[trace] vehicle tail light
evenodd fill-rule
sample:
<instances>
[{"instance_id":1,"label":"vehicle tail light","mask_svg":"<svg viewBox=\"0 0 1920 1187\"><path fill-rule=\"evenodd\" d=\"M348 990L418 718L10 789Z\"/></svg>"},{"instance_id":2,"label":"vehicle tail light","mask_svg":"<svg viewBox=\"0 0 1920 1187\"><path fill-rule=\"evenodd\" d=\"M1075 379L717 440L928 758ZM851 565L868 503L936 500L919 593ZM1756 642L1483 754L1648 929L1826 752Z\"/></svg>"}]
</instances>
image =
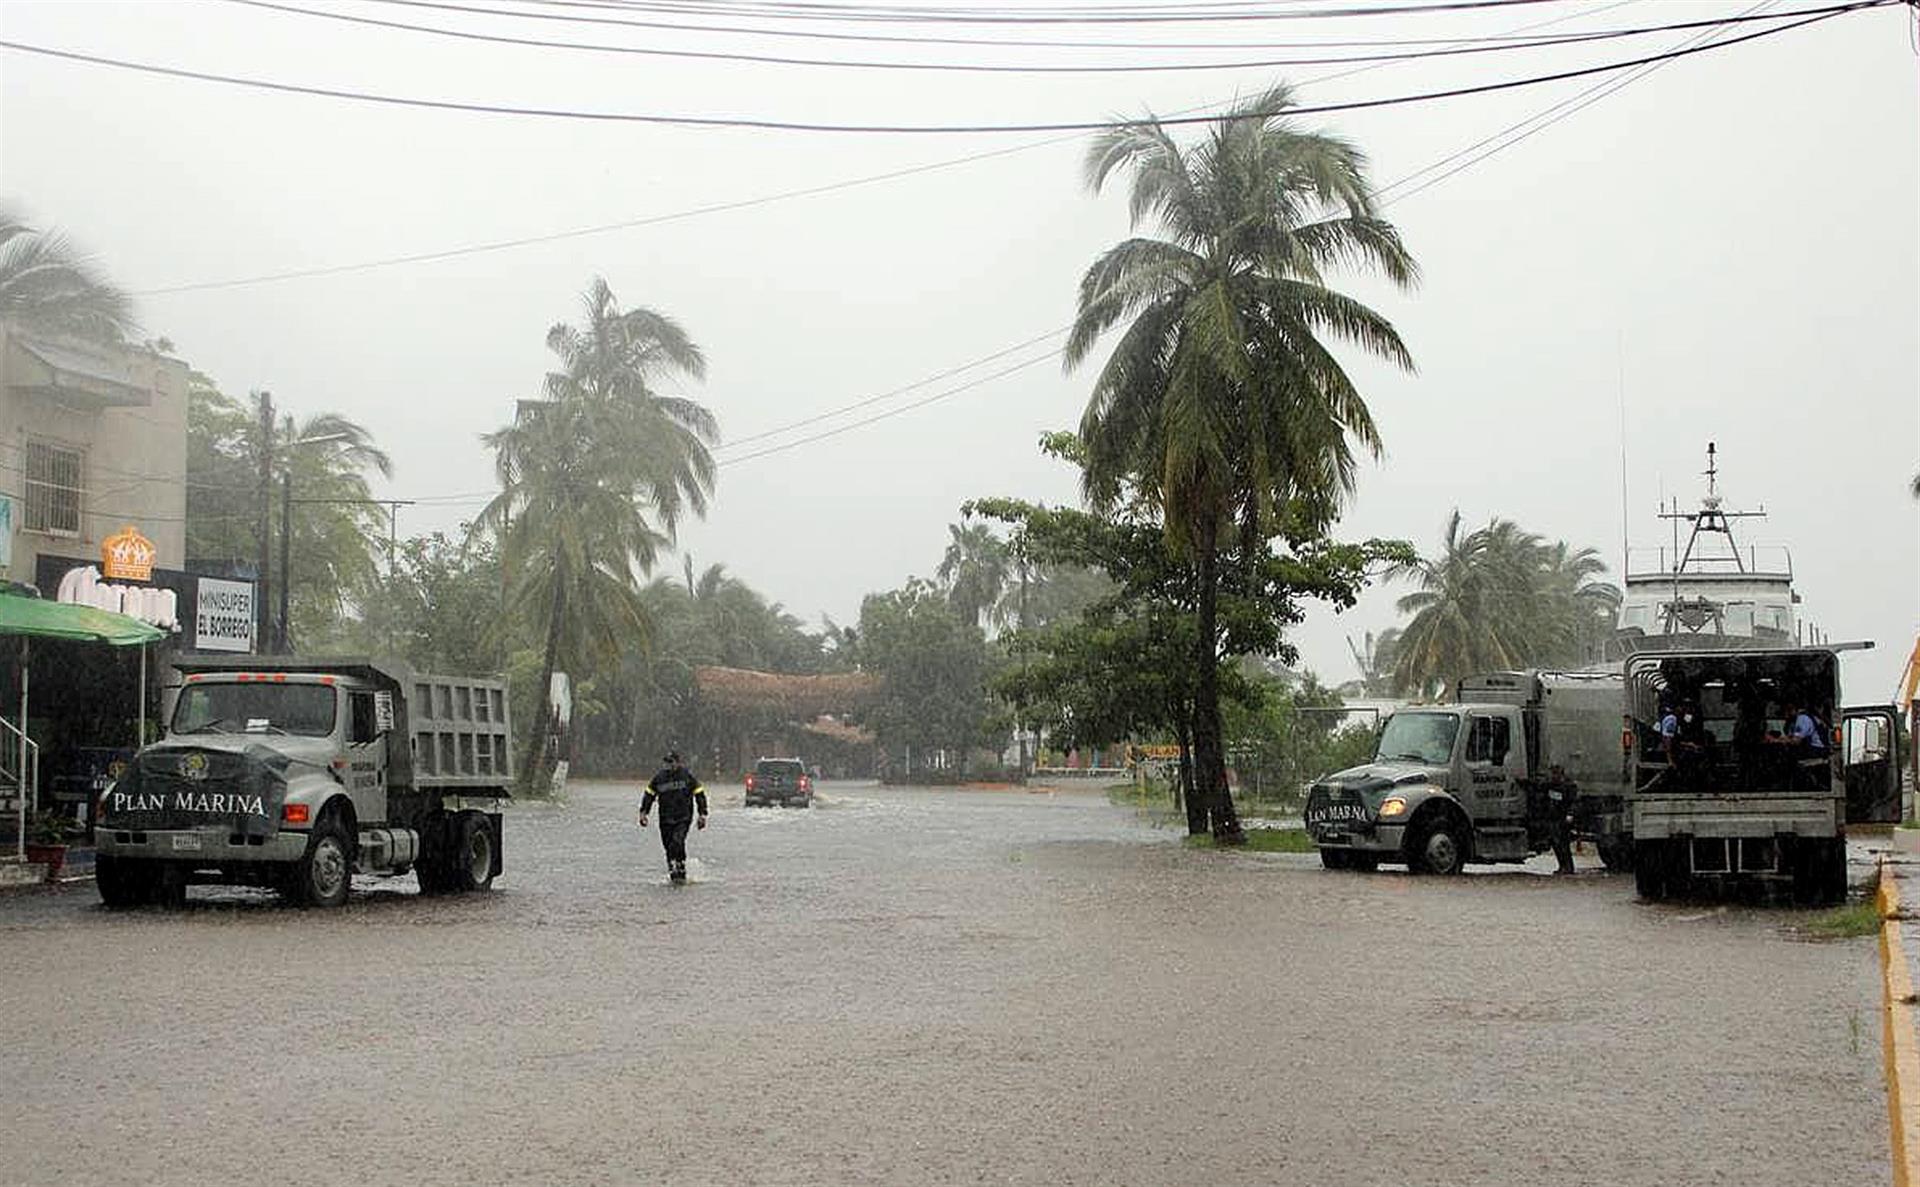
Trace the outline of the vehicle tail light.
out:
<instances>
[{"instance_id":1,"label":"vehicle tail light","mask_svg":"<svg viewBox=\"0 0 1920 1187\"><path fill-rule=\"evenodd\" d=\"M811 788L811 779L807 776L803 775L798 778L798 788L802 791L809 791Z\"/></svg>"},{"instance_id":2,"label":"vehicle tail light","mask_svg":"<svg viewBox=\"0 0 1920 1187\"><path fill-rule=\"evenodd\" d=\"M751 774L745 775L745 789L749 791L753 790L755 786L755 776Z\"/></svg>"},{"instance_id":3,"label":"vehicle tail light","mask_svg":"<svg viewBox=\"0 0 1920 1187\"><path fill-rule=\"evenodd\" d=\"M294 803L283 805L283 823L298 825L310 823L310 805Z\"/></svg>"}]
</instances>

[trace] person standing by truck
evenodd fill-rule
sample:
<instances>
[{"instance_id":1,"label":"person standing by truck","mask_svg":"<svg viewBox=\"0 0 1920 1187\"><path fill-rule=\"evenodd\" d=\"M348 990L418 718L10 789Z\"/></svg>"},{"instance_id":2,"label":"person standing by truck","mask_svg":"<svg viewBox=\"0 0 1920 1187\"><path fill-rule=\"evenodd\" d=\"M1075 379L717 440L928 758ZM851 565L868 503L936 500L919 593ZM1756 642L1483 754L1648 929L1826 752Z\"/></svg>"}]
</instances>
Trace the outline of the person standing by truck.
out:
<instances>
[{"instance_id":1,"label":"person standing by truck","mask_svg":"<svg viewBox=\"0 0 1920 1187\"><path fill-rule=\"evenodd\" d=\"M660 834L672 882L679 883L686 881L686 839L689 828L695 824L703 830L707 827L708 803L702 784L684 765L677 751L666 754L665 764L651 779L640 806L639 823L642 828L647 827L649 812L657 799L660 807Z\"/></svg>"}]
</instances>

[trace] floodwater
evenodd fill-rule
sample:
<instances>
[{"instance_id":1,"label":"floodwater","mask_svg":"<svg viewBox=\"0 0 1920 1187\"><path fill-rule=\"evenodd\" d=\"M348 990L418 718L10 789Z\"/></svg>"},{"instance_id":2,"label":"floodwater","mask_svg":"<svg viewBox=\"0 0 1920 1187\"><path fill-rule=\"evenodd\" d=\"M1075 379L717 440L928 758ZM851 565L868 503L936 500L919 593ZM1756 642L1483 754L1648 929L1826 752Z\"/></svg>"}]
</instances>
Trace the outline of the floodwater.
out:
<instances>
[{"instance_id":1,"label":"floodwater","mask_svg":"<svg viewBox=\"0 0 1920 1187\"><path fill-rule=\"evenodd\" d=\"M491 895L419 900L410 878L361 882L347 909L307 914L252 892L198 890L183 912L106 913L88 885L0 898L0 1178L23 1183L883 1183L1724 1184L1884 1184L1889 1176L1874 942L1798 940L1793 911L1635 902L1630 877L1537 877L1541 867L1449 880L1319 871L1315 858L1192 851L1093 795L904 790L829 784L814 810L749 809L721 790L710 830L691 835L693 884L669 886L655 831L634 827L635 788L577 785L566 808L518 807L507 817L507 874Z\"/></svg>"}]
</instances>

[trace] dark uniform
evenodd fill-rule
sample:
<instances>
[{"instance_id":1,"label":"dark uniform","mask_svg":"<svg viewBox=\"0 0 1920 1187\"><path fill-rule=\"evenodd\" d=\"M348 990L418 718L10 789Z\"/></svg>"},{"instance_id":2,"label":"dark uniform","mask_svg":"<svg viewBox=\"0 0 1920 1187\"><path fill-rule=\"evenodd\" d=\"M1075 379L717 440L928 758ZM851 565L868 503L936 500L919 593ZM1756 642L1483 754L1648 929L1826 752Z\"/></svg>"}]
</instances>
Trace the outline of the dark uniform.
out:
<instances>
[{"instance_id":1,"label":"dark uniform","mask_svg":"<svg viewBox=\"0 0 1920 1187\"><path fill-rule=\"evenodd\" d=\"M1557 873L1569 876L1575 872L1572 849L1573 815L1578 792L1577 786L1567 779L1562 768L1556 765L1550 768L1549 779L1542 790L1549 840L1557 861Z\"/></svg>"},{"instance_id":2,"label":"dark uniform","mask_svg":"<svg viewBox=\"0 0 1920 1187\"><path fill-rule=\"evenodd\" d=\"M684 881L686 876L686 836L697 815L702 828L708 815L707 801L702 784L681 762L678 754L669 754L666 765L652 777L639 808L643 822L656 800L659 804L660 834L672 881Z\"/></svg>"}]
</instances>

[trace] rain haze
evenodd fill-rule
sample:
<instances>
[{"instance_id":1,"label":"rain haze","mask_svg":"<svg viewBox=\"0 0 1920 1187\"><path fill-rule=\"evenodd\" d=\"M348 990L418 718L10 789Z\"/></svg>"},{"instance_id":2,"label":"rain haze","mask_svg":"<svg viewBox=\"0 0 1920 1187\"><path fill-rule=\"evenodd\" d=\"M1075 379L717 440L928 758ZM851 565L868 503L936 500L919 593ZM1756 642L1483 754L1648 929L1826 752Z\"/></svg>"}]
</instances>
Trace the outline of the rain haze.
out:
<instances>
[{"instance_id":1,"label":"rain haze","mask_svg":"<svg viewBox=\"0 0 1920 1187\"><path fill-rule=\"evenodd\" d=\"M0 0L0 1168L20 1184L819 1183L1920 1184L1920 762L1902 732L1919 721L1920 510L1920 0ZM1732 512L1751 570L1673 564L1709 489ZM1344 490L1339 443L1362 440L1379 431Z\"/></svg>"},{"instance_id":2,"label":"rain haze","mask_svg":"<svg viewBox=\"0 0 1920 1187\"><path fill-rule=\"evenodd\" d=\"M863 595L933 570L963 500L991 493L1070 502L1075 475L1035 449L1039 433L1078 424L1093 368L1064 376L1053 350L1086 265L1128 231L1124 192L1089 195L1080 179L1085 134L888 135L681 127L416 109L255 90L6 51L0 58L0 187L33 218L62 227L137 296L141 324L235 396L262 387L295 412L331 409L363 422L393 456L403 535L457 527L495 488L481 434L505 424L552 363L542 337L599 274L621 300L680 318L711 362L694 395L716 411L725 439L713 513L680 533L699 566L720 562L804 619L856 620ZM1336 534L1403 538L1430 550L1454 507L1473 525L1495 516L1602 553L1616 572L1622 543L1667 543L1657 500L1698 497L1706 442L1716 441L1729 505L1770 511L1750 540L1791 547L1805 616L1838 639L1874 639L1877 651L1848 661L1849 699L1885 700L1913 636L1920 563L1911 480L1920 463L1920 189L1912 12L1895 5L1676 60L1569 114L1555 106L1614 76L1578 78L1483 95L1303 117L1363 145L1386 196L1424 277L1411 294L1353 281L1400 328L1419 366L1412 376L1347 353L1385 438ZM1286 78L1314 105L1412 94L1656 53L1688 35L1380 64L1101 74L943 73L742 63L484 43L252 4L6 3L0 10L6 41L281 83L470 103L849 124L1034 124L1199 110ZM363 2L326 11L468 32L589 43L869 60L1124 63L1337 57L1367 50L1251 48L1270 43L1569 32L1730 16L1741 6L1722 3L1523 4L1490 11L1095 32L1094 37L1219 42L1231 51L1116 49L1095 54L709 36ZM1305 663L1331 682L1354 675L1344 638L1393 624L1395 585L1340 617L1319 610L1296 634ZM355 264L620 223L630 227L383 268ZM1485 159L1459 153L1542 111L1566 116ZM780 433L775 429L912 386L910 391ZM788 195L909 170L918 172L805 196ZM338 268L340 272L253 284L247 278ZM858 428L855 421L978 383Z\"/></svg>"}]
</instances>

